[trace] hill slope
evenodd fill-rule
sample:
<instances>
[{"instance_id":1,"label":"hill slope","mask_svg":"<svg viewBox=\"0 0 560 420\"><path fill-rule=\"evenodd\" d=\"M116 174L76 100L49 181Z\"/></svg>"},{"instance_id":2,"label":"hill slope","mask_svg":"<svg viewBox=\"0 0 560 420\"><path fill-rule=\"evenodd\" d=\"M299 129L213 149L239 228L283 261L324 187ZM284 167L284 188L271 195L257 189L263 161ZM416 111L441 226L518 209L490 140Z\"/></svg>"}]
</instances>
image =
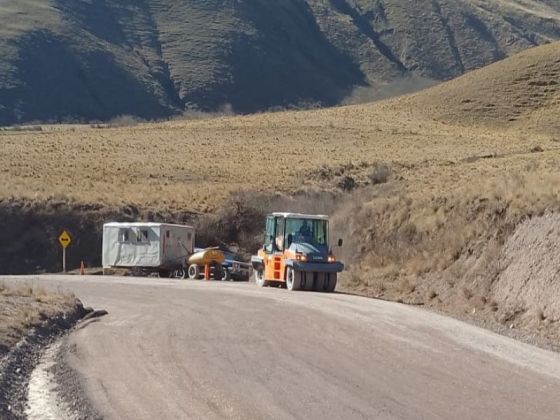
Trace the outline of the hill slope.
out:
<instances>
[{"instance_id":1,"label":"hill slope","mask_svg":"<svg viewBox=\"0 0 560 420\"><path fill-rule=\"evenodd\" d=\"M115 128L100 126L44 126L41 131L0 130L1 143L0 166L6 185L0 189L0 197L44 201L60 197L81 203L102 203L111 206L127 203L142 208L202 211L213 210L234 191L249 189L253 191L292 193L306 187L333 190L343 189L346 176L353 178L353 187L367 184L379 161L395 165L408 174L410 182L428 184L430 190L454 189L453 184L434 182L440 179L455 179L450 173L485 156L487 165L481 163L476 165L482 180L500 173L493 157L500 156L500 163L524 171L526 155L542 149L551 157L557 154L560 113L555 75L559 73L558 42L528 50L501 62L416 94L375 103L314 110L255 114L246 116L174 121ZM545 155L537 153L532 159L538 161ZM477 172L469 169L471 177Z\"/></svg>"},{"instance_id":2,"label":"hill slope","mask_svg":"<svg viewBox=\"0 0 560 420\"><path fill-rule=\"evenodd\" d=\"M399 108L420 111L428 117L465 125L506 125L556 134L560 131L560 42L555 43L527 50L510 58L473 72L449 82L411 96L396 99L392 102Z\"/></svg>"},{"instance_id":3,"label":"hill slope","mask_svg":"<svg viewBox=\"0 0 560 420\"><path fill-rule=\"evenodd\" d=\"M108 119L120 114L133 114L147 118L156 118L181 112L187 107L217 109L227 103L240 112L249 112L273 107L317 103L328 105L339 103L352 94L357 87L374 87L372 96L413 87L417 80L445 80L505 57L529 47L560 39L560 5L553 1L509 0L424 0L403 3L397 0L289 0L278 2L263 0L190 0L179 2L164 0L5 0L0 3L0 118L0 124L34 120L86 119Z\"/></svg>"}]
</instances>

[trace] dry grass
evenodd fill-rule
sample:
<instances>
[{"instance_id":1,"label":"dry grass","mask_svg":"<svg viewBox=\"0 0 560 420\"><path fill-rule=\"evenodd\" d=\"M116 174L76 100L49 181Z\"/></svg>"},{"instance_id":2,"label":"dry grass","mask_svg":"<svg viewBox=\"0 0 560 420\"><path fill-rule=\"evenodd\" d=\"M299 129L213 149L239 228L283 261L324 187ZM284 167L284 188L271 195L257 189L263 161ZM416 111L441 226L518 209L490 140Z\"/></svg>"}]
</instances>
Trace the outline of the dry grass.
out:
<instances>
[{"instance_id":1,"label":"dry grass","mask_svg":"<svg viewBox=\"0 0 560 420\"><path fill-rule=\"evenodd\" d=\"M45 290L32 284L28 284L15 286L0 282L0 356L6 352L15 344L24 337L28 330L47 318L65 313L76 305L76 300L73 295L60 292L51 293Z\"/></svg>"},{"instance_id":2,"label":"dry grass","mask_svg":"<svg viewBox=\"0 0 560 420\"><path fill-rule=\"evenodd\" d=\"M264 192L281 192L292 193L308 188L336 189L341 175L351 175L360 187L369 182L374 167L379 160L389 165L406 181L408 190L424 193L441 193L454 189L454 183L469 183L481 179L500 179L505 171L522 172L527 165L554 160L560 147L550 135L535 133L529 137L524 133L475 127L467 129L424 119L374 106L355 106L316 111L294 112L137 126L124 128L47 130L35 133L0 133L0 175L4 181L0 186L0 196L40 200L53 199L104 203L110 205L128 203L150 208L207 211L214 209L233 191L248 189ZM351 168L322 179L308 174L324 166L331 168ZM538 154L530 153L537 145L545 150ZM486 155L496 156L496 159L476 159Z\"/></svg>"},{"instance_id":3,"label":"dry grass","mask_svg":"<svg viewBox=\"0 0 560 420\"><path fill-rule=\"evenodd\" d=\"M513 127L527 135L534 132L546 132L552 135L557 134L560 128L559 118L560 112L560 43L556 42L542 47L527 50L511 58L491 66L472 72L449 83L441 85L424 92L394 101L397 107L408 107L428 117L464 126L483 125L490 127Z\"/></svg>"},{"instance_id":4,"label":"dry grass","mask_svg":"<svg viewBox=\"0 0 560 420\"><path fill-rule=\"evenodd\" d=\"M544 313L537 312L544 306L549 313L556 313L558 300L556 259L545 255L546 246L534 251L534 246L525 245L518 251L520 256L533 252L530 262L517 258L522 267L510 267L511 261L504 258L505 246L526 219L538 218L549 213L560 213L560 175L544 162L527 167L524 172L513 174L504 169L502 181L473 179L471 185L456 185L455 191L438 194L422 194L396 189L380 191L371 198L348 203L335 213L332 223L345 226L337 232L345 236L345 256L348 271L344 275L341 287L352 292L412 304L421 304L464 319L472 319L485 326L500 331L515 325L515 337L558 349L559 329L557 316L550 317L544 324ZM511 274L530 269L535 273L518 280ZM542 237L558 237L544 229ZM542 280L545 272L551 279L549 284ZM536 330L535 320L543 323Z\"/></svg>"},{"instance_id":5,"label":"dry grass","mask_svg":"<svg viewBox=\"0 0 560 420\"><path fill-rule=\"evenodd\" d=\"M202 120L181 120L158 124L141 124L124 127L92 128L88 126L43 126L42 131L0 132L0 175L4 181L0 186L0 198L51 199L103 203L110 205L129 203L145 208L203 211L215 210L233 191L248 190L269 193L293 193L308 189L335 190L351 184L346 178L351 178L356 187L383 183L392 178L400 180L407 194L444 195L455 190L457 185L479 185L483 182L499 182L510 174L522 174L536 164L542 173L554 172L559 150L558 135L560 116L558 85L551 84L560 73L560 43L531 50L472 74L416 95L371 105L361 105L309 111L272 113L240 117L225 117ZM490 108L485 105L491 98L497 106ZM546 81L546 85L534 84L535 80Z\"/></svg>"},{"instance_id":6,"label":"dry grass","mask_svg":"<svg viewBox=\"0 0 560 420\"><path fill-rule=\"evenodd\" d=\"M406 270L405 274L418 275L433 270L434 266L444 270L467 253L478 256L482 246L490 247L494 241L502 242L517 224L525 218L543 214L549 210L557 210L560 206L560 176L553 173L553 168L545 169L536 168L531 171L520 174L504 174L504 179L500 181L473 180L472 185L456 186L456 191L443 194L419 194L402 190L379 195L370 200L356 201L349 204L347 209L340 210L341 218L353 215L345 224L349 233L348 241L358 241L354 248L361 249L369 257L363 264L371 267L383 267L389 272L398 267L400 273Z\"/></svg>"}]
</instances>

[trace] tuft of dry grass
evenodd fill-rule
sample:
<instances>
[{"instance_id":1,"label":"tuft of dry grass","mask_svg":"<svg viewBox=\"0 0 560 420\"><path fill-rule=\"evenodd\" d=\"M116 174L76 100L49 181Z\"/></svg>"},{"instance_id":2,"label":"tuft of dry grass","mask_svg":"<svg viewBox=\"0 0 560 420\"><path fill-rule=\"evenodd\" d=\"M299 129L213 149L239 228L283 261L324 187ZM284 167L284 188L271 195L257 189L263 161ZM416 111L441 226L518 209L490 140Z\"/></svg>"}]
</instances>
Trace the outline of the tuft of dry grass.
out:
<instances>
[{"instance_id":1,"label":"tuft of dry grass","mask_svg":"<svg viewBox=\"0 0 560 420\"><path fill-rule=\"evenodd\" d=\"M368 177L372 185L384 184L388 181L392 174L392 170L390 166L384 163L377 162L375 163L371 172Z\"/></svg>"},{"instance_id":2,"label":"tuft of dry grass","mask_svg":"<svg viewBox=\"0 0 560 420\"><path fill-rule=\"evenodd\" d=\"M401 294L406 295L413 293L416 291L416 285L409 280L411 279L405 278L401 280L399 284L398 289Z\"/></svg>"}]
</instances>

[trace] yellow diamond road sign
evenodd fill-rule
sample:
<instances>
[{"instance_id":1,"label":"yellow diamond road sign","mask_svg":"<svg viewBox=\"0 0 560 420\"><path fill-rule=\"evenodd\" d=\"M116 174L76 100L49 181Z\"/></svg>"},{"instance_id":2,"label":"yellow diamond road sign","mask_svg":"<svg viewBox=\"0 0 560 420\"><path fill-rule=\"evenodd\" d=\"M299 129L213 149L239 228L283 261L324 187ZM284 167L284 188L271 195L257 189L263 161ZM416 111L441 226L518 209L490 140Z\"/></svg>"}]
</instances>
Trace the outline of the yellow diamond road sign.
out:
<instances>
[{"instance_id":1,"label":"yellow diamond road sign","mask_svg":"<svg viewBox=\"0 0 560 420\"><path fill-rule=\"evenodd\" d=\"M70 244L72 241L71 237L67 231L63 231L59 237L59 239L58 237L60 243L63 248L67 248Z\"/></svg>"}]
</instances>

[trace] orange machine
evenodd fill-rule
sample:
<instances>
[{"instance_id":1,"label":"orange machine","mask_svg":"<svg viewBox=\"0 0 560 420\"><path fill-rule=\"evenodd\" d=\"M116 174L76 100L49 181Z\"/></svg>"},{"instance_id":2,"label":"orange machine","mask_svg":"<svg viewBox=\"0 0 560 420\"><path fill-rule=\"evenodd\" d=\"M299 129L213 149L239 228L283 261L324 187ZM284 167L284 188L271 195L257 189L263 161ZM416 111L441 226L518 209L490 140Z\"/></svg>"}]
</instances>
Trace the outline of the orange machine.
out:
<instances>
[{"instance_id":1,"label":"orange machine","mask_svg":"<svg viewBox=\"0 0 560 420\"><path fill-rule=\"evenodd\" d=\"M290 290L311 290L333 292L336 286L338 273L344 269L344 265L336 260L329 247L328 228L328 216L322 215L311 215L295 213L273 213L267 217L264 241L264 245L251 260L257 285L261 287L272 285L284 285ZM342 240L338 239L338 246L342 246Z\"/></svg>"}]
</instances>

